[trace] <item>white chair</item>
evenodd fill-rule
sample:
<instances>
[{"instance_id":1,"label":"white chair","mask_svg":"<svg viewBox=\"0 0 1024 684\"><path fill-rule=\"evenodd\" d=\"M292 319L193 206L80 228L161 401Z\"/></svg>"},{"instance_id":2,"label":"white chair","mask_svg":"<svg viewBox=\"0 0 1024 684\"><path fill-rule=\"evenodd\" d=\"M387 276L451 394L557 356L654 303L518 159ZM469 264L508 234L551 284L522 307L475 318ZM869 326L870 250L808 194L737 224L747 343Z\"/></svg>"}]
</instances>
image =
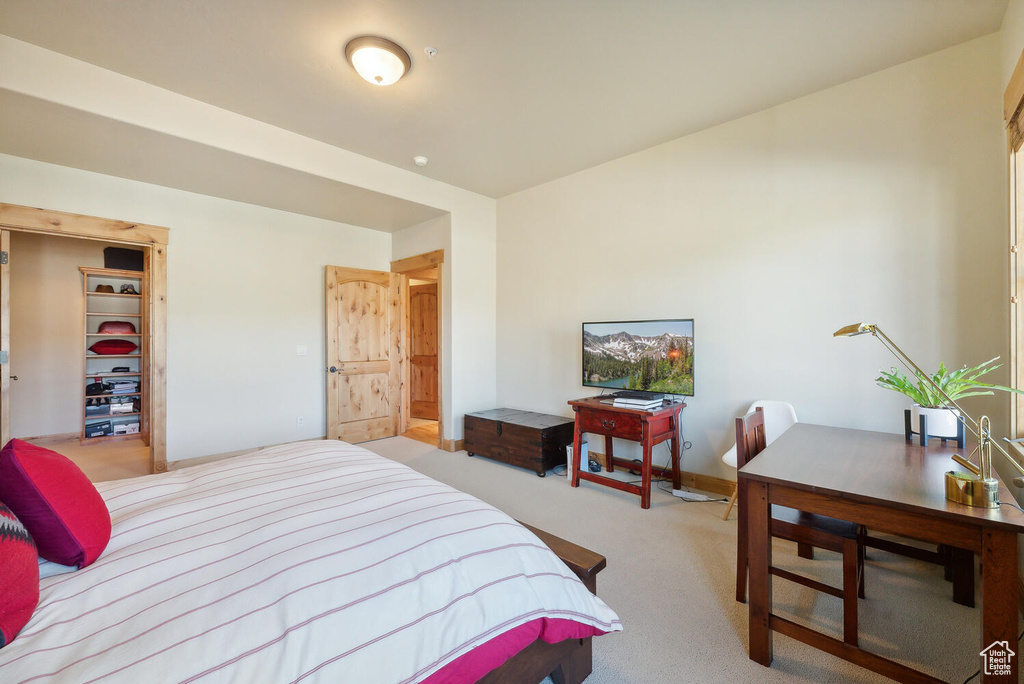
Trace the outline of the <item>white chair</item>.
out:
<instances>
[{"instance_id":1,"label":"white chair","mask_svg":"<svg viewBox=\"0 0 1024 684\"><path fill-rule=\"evenodd\" d=\"M763 409L765 430L766 444L770 444L798 421L793 406L786 401L760 400L752 403L744 415L748 414L759 408ZM723 461L732 468L737 468L737 456L736 447L734 444L722 457ZM723 520L727 520L737 498L737 489L735 485Z\"/></svg>"}]
</instances>

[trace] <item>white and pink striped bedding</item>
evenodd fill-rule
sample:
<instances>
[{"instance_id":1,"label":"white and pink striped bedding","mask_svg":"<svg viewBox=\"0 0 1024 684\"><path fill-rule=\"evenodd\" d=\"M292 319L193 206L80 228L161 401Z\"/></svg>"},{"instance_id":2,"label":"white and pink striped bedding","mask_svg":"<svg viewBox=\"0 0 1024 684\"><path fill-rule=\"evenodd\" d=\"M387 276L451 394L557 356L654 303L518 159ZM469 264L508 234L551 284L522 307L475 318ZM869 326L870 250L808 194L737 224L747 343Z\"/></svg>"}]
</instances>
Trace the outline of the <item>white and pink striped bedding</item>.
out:
<instances>
[{"instance_id":1,"label":"white and pink striped bedding","mask_svg":"<svg viewBox=\"0 0 1024 684\"><path fill-rule=\"evenodd\" d=\"M421 681L503 632L539 619L570 620L595 634L622 629L616 614L597 598L534 535L495 508L388 459L347 443L322 441L292 444L175 472L97 485L111 512L113 531L109 546L96 563L78 572L42 579L40 605L18 638L0 652L0 682L330 682L377 683Z\"/></svg>"}]
</instances>

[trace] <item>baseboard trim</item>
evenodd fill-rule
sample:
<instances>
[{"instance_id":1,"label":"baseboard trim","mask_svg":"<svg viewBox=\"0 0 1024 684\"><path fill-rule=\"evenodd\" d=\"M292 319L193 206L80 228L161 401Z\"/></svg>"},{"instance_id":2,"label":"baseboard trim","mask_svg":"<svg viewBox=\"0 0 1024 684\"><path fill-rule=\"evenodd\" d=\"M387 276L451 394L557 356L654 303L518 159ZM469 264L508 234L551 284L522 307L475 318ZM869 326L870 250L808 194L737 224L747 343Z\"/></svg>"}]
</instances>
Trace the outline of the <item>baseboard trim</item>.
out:
<instances>
[{"instance_id":1,"label":"baseboard trim","mask_svg":"<svg viewBox=\"0 0 1024 684\"><path fill-rule=\"evenodd\" d=\"M297 442L287 442L283 443L267 445L198 457L167 462L167 470L172 471L222 460L244 454L262 450L273 447L296 443ZM321 441L326 439L326 436L317 438L313 438L305 440L297 440L298 442L311 441Z\"/></svg>"},{"instance_id":2,"label":"baseboard trim","mask_svg":"<svg viewBox=\"0 0 1024 684\"><path fill-rule=\"evenodd\" d=\"M725 479L698 473L689 473L683 470L683 480L685 485L698 489L727 496L731 496L735 488L735 482ZM687 481L688 478L692 478L692 482Z\"/></svg>"},{"instance_id":3,"label":"baseboard trim","mask_svg":"<svg viewBox=\"0 0 1024 684\"><path fill-rule=\"evenodd\" d=\"M464 439L453 440L445 439L444 438L442 447L444 451L451 452L455 452L462 451L464 447Z\"/></svg>"},{"instance_id":4,"label":"baseboard trim","mask_svg":"<svg viewBox=\"0 0 1024 684\"><path fill-rule=\"evenodd\" d=\"M694 473L686 471L681 471L681 481L684 486L704 491L723 495L727 497L731 496L735 487L735 482L725 479L698 473ZM600 452L590 451L590 457L597 459L603 464L605 463L606 455Z\"/></svg>"},{"instance_id":5,"label":"baseboard trim","mask_svg":"<svg viewBox=\"0 0 1024 684\"><path fill-rule=\"evenodd\" d=\"M67 441L78 440L82 437L80 432L73 432L71 433L64 433L22 438L25 441L33 444L40 445L52 444Z\"/></svg>"}]
</instances>

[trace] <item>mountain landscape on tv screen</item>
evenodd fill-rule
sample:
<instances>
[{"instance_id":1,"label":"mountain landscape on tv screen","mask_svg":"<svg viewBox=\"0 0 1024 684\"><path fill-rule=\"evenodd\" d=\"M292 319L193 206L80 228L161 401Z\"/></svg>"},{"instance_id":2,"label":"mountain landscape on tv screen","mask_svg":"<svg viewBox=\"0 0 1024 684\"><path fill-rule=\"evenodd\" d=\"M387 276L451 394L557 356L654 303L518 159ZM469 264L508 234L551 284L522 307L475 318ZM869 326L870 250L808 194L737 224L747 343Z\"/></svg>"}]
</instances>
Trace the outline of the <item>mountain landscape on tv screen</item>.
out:
<instances>
[{"instance_id":1,"label":"mountain landscape on tv screen","mask_svg":"<svg viewBox=\"0 0 1024 684\"><path fill-rule=\"evenodd\" d=\"M656 336L633 335L624 331L601 336L583 331L583 369L585 385L689 395L693 395L693 337L666 333Z\"/></svg>"}]
</instances>

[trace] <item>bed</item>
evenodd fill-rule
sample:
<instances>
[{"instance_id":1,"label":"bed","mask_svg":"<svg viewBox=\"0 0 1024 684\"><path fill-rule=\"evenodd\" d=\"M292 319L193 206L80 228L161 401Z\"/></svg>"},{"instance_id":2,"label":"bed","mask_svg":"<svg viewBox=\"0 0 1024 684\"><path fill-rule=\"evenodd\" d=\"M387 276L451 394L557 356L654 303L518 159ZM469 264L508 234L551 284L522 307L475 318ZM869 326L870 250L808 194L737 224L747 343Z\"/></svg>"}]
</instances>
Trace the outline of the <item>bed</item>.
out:
<instances>
[{"instance_id":1,"label":"bed","mask_svg":"<svg viewBox=\"0 0 1024 684\"><path fill-rule=\"evenodd\" d=\"M622 629L616 614L593 594L596 573L604 564L603 557L520 524L493 507L396 462L340 441L294 443L179 471L96 485L111 514L112 534L103 556L85 569L40 580L40 604L16 640L0 651L0 682L178 682L266 681L281 682L537 682L550 673L556 682L579 682L590 672L591 637Z\"/></svg>"}]
</instances>

